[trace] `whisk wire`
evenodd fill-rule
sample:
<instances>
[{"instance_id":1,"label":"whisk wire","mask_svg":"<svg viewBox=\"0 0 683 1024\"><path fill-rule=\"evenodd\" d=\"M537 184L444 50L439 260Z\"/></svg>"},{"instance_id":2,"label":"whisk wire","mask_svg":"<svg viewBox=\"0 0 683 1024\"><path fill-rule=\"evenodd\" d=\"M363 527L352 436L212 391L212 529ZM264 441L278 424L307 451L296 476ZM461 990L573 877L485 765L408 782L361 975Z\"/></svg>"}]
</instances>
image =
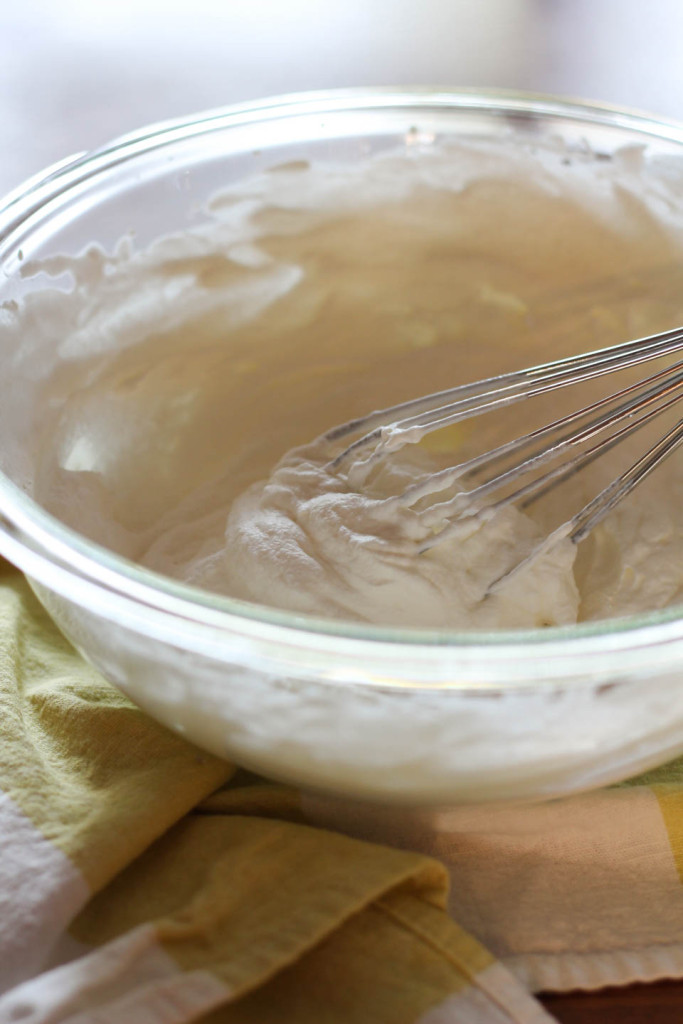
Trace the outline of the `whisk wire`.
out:
<instances>
[{"instance_id":1,"label":"whisk wire","mask_svg":"<svg viewBox=\"0 0 683 1024\"><path fill-rule=\"evenodd\" d=\"M459 530L490 518L512 503L526 507L674 406L683 396L683 359L556 420L461 463L429 475L386 502L416 509L432 535L416 546L422 554ZM426 434L483 413L674 354L683 349L683 327L663 333L452 388L372 413L329 431L324 438L331 443L360 433L328 465L329 470L345 472L351 486L362 486L376 462L390 452L420 440ZM536 547L526 558L492 585L491 590L564 537L578 544L605 516L683 443L683 418L621 474ZM419 503L453 489L458 480L514 458L518 460L470 489L464 489L422 508ZM558 458L565 461L522 482ZM606 431L611 432L593 444L589 443Z\"/></svg>"},{"instance_id":2,"label":"whisk wire","mask_svg":"<svg viewBox=\"0 0 683 1024\"><path fill-rule=\"evenodd\" d=\"M327 441L334 442L362 430L363 435L351 443L330 462L330 469L336 470L353 455L356 465L366 466L390 451L418 439L428 433L459 422L464 419L584 381L670 354L683 349L683 329L678 329L584 354L570 357L452 388L377 411L333 429L324 436ZM360 463L360 457L366 449L373 449L367 459Z\"/></svg>"},{"instance_id":3,"label":"whisk wire","mask_svg":"<svg viewBox=\"0 0 683 1024\"><path fill-rule=\"evenodd\" d=\"M683 385L683 360L590 405L576 410L553 422L503 444L456 466L431 474L427 479L411 485L397 500L404 506L410 506L428 495L446 489L461 477L475 472L505 457L519 453L531 444L542 440L546 441L563 428L579 422L590 414L606 407L610 410L586 424L583 428L565 433L551 445L545 444L526 457L524 462L515 468L517 472L538 466L556 456L567 447L581 443L600 430L608 427L645 406L662 398L672 390ZM633 392L643 392L634 398L614 408L615 403ZM664 385L654 383L664 380ZM680 373L671 374L680 368Z\"/></svg>"}]
</instances>

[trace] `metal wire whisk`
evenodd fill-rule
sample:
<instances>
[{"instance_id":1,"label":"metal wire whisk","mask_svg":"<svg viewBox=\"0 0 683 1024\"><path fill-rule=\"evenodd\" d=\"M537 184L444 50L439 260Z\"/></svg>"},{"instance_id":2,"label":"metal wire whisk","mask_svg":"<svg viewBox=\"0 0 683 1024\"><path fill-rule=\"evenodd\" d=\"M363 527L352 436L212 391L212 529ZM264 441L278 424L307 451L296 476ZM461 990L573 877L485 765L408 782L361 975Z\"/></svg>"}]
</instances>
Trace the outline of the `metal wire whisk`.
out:
<instances>
[{"instance_id":1,"label":"metal wire whisk","mask_svg":"<svg viewBox=\"0 0 683 1024\"><path fill-rule=\"evenodd\" d=\"M683 396L683 360L678 360L634 383L539 428L456 465L428 475L387 501L399 507L414 508L421 503L419 514L432 533L415 546L420 554L452 535L465 524L489 519L507 505L527 506L672 407ZM383 456L422 439L425 435L468 418L677 353L683 348L683 328L452 388L380 410L332 429L324 439L334 444L359 434L329 463L329 469L344 473L352 487L360 490ZM522 564L563 537L578 543L683 442L683 419L679 419L635 461L552 534ZM465 477L485 473L483 480L442 500L429 502ZM495 464L506 463L505 468L496 472Z\"/></svg>"}]
</instances>

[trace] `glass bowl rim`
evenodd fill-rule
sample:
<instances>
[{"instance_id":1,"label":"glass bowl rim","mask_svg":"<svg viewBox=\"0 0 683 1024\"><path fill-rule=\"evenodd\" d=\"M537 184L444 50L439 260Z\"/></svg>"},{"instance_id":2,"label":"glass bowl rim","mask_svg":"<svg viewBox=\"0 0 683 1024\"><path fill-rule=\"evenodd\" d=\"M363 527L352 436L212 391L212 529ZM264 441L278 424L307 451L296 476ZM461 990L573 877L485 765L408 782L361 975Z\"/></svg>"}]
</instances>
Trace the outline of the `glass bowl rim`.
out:
<instances>
[{"instance_id":1,"label":"glass bowl rim","mask_svg":"<svg viewBox=\"0 0 683 1024\"><path fill-rule=\"evenodd\" d=\"M499 672L509 658L534 663L566 657L572 662L600 655L614 657L659 646L683 649L683 606L648 613L544 629L469 631L379 626L292 613L211 593L148 570L88 539L58 521L0 472L0 552L37 582L79 604L105 605L112 619L144 625L182 621L185 636L193 633L200 646L210 640L220 648L233 643L236 635L305 652L307 643L327 654L343 652L356 658L380 652L395 654L406 645L418 656L443 659L445 651L467 652L467 658ZM76 154L33 176L0 201L0 259L16 231L46 204L65 197L74 187L123 163L190 137L235 126L298 115L442 107L458 112L477 111L488 114L545 116L629 130L683 145L683 124L617 106L528 92L491 89L418 86L339 89L289 94L218 108L189 117L155 123L117 138L92 151Z\"/></svg>"}]
</instances>

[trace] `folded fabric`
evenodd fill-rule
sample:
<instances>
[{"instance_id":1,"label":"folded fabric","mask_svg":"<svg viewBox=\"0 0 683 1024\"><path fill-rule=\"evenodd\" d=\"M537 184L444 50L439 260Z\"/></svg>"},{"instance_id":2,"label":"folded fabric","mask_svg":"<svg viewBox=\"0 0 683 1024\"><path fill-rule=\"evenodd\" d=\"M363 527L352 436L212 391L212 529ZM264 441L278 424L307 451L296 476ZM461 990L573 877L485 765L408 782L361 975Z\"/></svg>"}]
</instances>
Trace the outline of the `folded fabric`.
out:
<instances>
[{"instance_id":1,"label":"folded fabric","mask_svg":"<svg viewBox=\"0 0 683 1024\"><path fill-rule=\"evenodd\" d=\"M237 1022L436 1024L453 1020L498 1024L550 1020L520 982L446 914L447 872L438 862L417 854L370 844L303 824L298 796L281 787L237 786L202 804L202 799L234 775L232 766L204 754L147 718L92 670L58 633L19 574L3 563L0 576L0 992L0 1023L177 1024L198 1019Z\"/></svg>"},{"instance_id":2,"label":"folded fabric","mask_svg":"<svg viewBox=\"0 0 683 1024\"><path fill-rule=\"evenodd\" d=\"M145 716L88 666L55 629L18 572L0 562L0 993L0 1024L179 1024L194 1020L243 1024L384 1024L528 1024L551 1020L529 990L600 986L683 974L683 761L626 786L536 806L459 808L412 814L323 799L257 780L192 747Z\"/></svg>"},{"instance_id":3,"label":"folded fabric","mask_svg":"<svg viewBox=\"0 0 683 1024\"><path fill-rule=\"evenodd\" d=\"M683 759L628 784L542 804L504 807L460 807L440 811L426 810L407 819L394 811L325 802L309 796L301 799L309 819L363 838L430 853L449 867L452 881L449 909L453 916L533 991L566 991L683 977Z\"/></svg>"}]
</instances>

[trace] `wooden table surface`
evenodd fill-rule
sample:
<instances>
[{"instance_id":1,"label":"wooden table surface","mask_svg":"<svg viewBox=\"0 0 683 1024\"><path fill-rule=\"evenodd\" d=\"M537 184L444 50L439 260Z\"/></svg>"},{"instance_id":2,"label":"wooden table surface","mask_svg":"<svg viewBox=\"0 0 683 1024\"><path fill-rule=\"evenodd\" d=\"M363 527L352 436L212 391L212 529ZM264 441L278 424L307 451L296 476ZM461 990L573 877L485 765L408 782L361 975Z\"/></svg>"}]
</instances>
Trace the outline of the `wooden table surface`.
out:
<instances>
[{"instance_id":1,"label":"wooden table surface","mask_svg":"<svg viewBox=\"0 0 683 1024\"><path fill-rule=\"evenodd\" d=\"M593 993L573 993L562 995L548 995L539 997L548 1011L562 1024L681 1024L683 1020L683 982L667 982L649 985L636 985L624 988L612 988Z\"/></svg>"}]
</instances>

